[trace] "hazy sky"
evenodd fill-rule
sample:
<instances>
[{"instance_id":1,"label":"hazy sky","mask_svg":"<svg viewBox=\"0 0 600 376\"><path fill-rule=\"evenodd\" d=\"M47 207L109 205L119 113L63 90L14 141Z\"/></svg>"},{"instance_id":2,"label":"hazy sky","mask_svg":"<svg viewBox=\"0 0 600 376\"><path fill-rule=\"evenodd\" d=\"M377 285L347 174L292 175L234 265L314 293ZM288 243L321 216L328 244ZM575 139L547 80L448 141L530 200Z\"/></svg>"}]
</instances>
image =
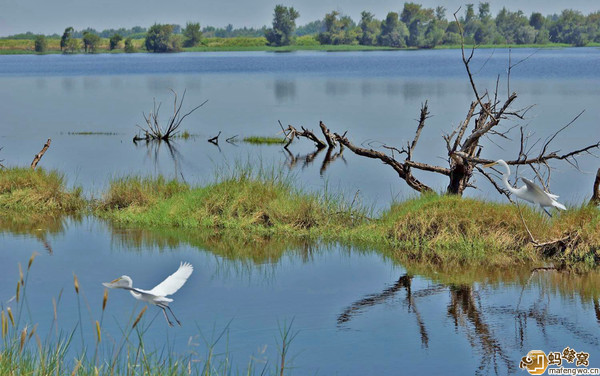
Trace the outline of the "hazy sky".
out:
<instances>
[{"instance_id":1,"label":"hazy sky","mask_svg":"<svg viewBox=\"0 0 600 376\"><path fill-rule=\"evenodd\" d=\"M67 26L73 26L76 30L90 27L100 30L107 28L130 27L137 25L147 27L154 23L175 23L185 25L186 21L200 22L202 26L224 26L231 22L235 27L247 26L258 27L271 24L274 5L279 4L295 7L301 14L296 24L301 25L317 19L322 19L325 13L335 9L358 20L362 10L372 11L378 18L382 18L390 11L400 11L405 1L379 0L370 1L358 0L191 0L5 0L0 0L0 36L30 31L37 33L62 33ZM543 14L557 13L566 8L576 9L585 13L600 10L600 0L508 0L498 1L490 0L490 4L494 15L504 6L511 10L522 10L528 15L533 11L539 11ZM458 0L416 0L426 7L446 6L448 17L465 2Z\"/></svg>"}]
</instances>

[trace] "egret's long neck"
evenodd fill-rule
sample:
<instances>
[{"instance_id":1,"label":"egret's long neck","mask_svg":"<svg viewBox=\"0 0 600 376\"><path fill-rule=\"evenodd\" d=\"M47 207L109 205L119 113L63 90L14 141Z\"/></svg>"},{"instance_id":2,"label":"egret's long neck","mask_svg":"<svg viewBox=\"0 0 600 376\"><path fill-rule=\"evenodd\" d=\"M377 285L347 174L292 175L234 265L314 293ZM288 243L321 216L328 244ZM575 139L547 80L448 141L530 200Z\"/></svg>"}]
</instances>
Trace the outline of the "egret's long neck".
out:
<instances>
[{"instance_id":1,"label":"egret's long neck","mask_svg":"<svg viewBox=\"0 0 600 376\"><path fill-rule=\"evenodd\" d=\"M142 295L132 290L131 290L129 291L131 295L135 298L139 300L141 296Z\"/></svg>"},{"instance_id":2,"label":"egret's long neck","mask_svg":"<svg viewBox=\"0 0 600 376\"><path fill-rule=\"evenodd\" d=\"M503 163L499 163L504 166L505 170L505 172L502 176L502 180L506 187L510 192L514 194L518 192L518 190L516 189L509 183L510 169L508 165L509 164Z\"/></svg>"}]
</instances>

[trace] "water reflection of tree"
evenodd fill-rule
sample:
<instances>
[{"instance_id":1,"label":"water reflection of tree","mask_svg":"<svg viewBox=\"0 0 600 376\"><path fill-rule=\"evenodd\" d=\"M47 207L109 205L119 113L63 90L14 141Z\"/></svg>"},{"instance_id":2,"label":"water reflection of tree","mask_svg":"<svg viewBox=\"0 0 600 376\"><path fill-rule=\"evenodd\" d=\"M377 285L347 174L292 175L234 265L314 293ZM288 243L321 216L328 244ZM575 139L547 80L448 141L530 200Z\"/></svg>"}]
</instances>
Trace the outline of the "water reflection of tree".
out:
<instances>
[{"instance_id":1,"label":"water reflection of tree","mask_svg":"<svg viewBox=\"0 0 600 376\"><path fill-rule=\"evenodd\" d=\"M350 321L354 317L361 314L365 309L388 301L397 295L403 288L406 292L406 296L403 303L407 305L409 312L414 313L419 329L422 346L426 349L429 345L429 335L424 321L416 304L414 295L412 289L412 275L406 274L400 277L393 285L385 289L380 293L370 294L352 304L348 307L338 316L337 321L338 327ZM423 297L439 293L446 287L440 285L419 291L416 297Z\"/></svg>"},{"instance_id":2,"label":"water reflection of tree","mask_svg":"<svg viewBox=\"0 0 600 376\"><path fill-rule=\"evenodd\" d=\"M512 372L515 366L485 320L479 301L476 301L474 292L472 287L467 285L458 285L449 287L450 299L447 310L449 316L454 320L454 324L456 328L461 327L465 330L466 337L473 348L482 352L481 363L478 369L478 374L488 374L487 370L492 367L496 375L500 372L499 363L503 363L501 369Z\"/></svg>"},{"instance_id":3,"label":"water reflection of tree","mask_svg":"<svg viewBox=\"0 0 600 376\"><path fill-rule=\"evenodd\" d=\"M422 346L428 348L430 338L429 331L418 307L417 301L421 298L438 294L444 291L448 291L450 300L447 306L447 314L453 321L455 328L462 329L472 348L481 355L481 361L476 374L499 374L505 371L509 373L514 372L515 366L501 342L490 326L485 316L509 316L514 317L516 323L515 332L515 338L520 350L528 350L523 348L527 334L527 323L532 320L546 338L547 328L553 326L562 327L582 341L594 346L598 346L599 342L596 335L584 329L570 318L560 316L549 311L550 290L556 287L551 284L540 284L540 294L530 308L524 309L520 308L518 301L516 308L506 307L487 307L484 311L477 293L471 285L456 284L444 285L437 285L415 291L412 287L412 275L406 274L400 277L392 286L385 288L382 292L368 295L351 304L338 316L337 321L338 326L343 326L350 322L354 317L359 316L368 308L392 300L400 291L405 291L406 295L402 303L408 307L410 312L414 314L420 334ZM593 299L593 304L596 318L600 324L600 304L597 299ZM557 279L549 277L550 281Z\"/></svg>"},{"instance_id":4,"label":"water reflection of tree","mask_svg":"<svg viewBox=\"0 0 600 376\"><path fill-rule=\"evenodd\" d=\"M146 147L146 157L151 160L156 171L160 171L160 161L161 149L166 149L173 164L173 172L175 176L184 178L182 173L181 164L184 160L182 155L178 150L177 144L172 141L158 140L148 139L150 140L138 141L139 142L134 141L134 145L137 147Z\"/></svg>"},{"instance_id":5,"label":"water reflection of tree","mask_svg":"<svg viewBox=\"0 0 600 376\"><path fill-rule=\"evenodd\" d=\"M286 154L286 160L285 164L290 170L296 167L299 162L303 162L301 168L304 169L309 166L314 162L316 158L325 148L318 148L312 152L307 154L302 155L298 154L295 155L287 149L285 148L283 149ZM330 164L339 158L343 160L345 164L347 163L343 155L344 148L342 146L337 153L333 153L334 148L327 148L325 156L321 164L320 173L322 176L330 165Z\"/></svg>"}]
</instances>

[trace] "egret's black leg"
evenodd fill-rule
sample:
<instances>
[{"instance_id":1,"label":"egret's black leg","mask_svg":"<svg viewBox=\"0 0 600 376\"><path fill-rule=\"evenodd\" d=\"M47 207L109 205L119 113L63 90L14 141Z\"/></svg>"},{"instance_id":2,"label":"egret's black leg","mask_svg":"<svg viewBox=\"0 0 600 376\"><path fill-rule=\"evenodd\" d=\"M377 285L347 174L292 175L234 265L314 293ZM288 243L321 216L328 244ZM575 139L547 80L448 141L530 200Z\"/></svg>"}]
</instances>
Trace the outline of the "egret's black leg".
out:
<instances>
[{"instance_id":1,"label":"egret's black leg","mask_svg":"<svg viewBox=\"0 0 600 376\"><path fill-rule=\"evenodd\" d=\"M166 308L168 308L174 318L178 324L180 327L181 325L181 323L180 322L174 314L171 308L167 305Z\"/></svg>"},{"instance_id":2,"label":"egret's black leg","mask_svg":"<svg viewBox=\"0 0 600 376\"><path fill-rule=\"evenodd\" d=\"M541 206L540 206L546 213L550 218L552 218L552 214L545 208Z\"/></svg>"},{"instance_id":3,"label":"egret's black leg","mask_svg":"<svg viewBox=\"0 0 600 376\"><path fill-rule=\"evenodd\" d=\"M158 305L162 310L165 318L167 322L170 327L173 327L173 324L168 317L168 316L164 307L165 306L159 305Z\"/></svg>"}]
</instances>

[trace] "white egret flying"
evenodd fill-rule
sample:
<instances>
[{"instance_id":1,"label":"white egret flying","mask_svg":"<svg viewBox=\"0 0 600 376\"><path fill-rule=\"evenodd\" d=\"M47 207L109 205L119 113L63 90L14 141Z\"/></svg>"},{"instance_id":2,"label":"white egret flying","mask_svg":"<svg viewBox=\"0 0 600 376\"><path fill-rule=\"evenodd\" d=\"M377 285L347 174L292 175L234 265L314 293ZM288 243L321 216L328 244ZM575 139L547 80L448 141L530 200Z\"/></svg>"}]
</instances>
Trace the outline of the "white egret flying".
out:
<instances>
[{"instance_id":1,"label":"white egret flying","mask_svg":"<svg viewBox=\"0 0 600 376\"><path fill-rule=\"evenodd\" d=\"M522 177L521 180L526 184L519 188L515 188L511 186L508 180L511 172L508 165L504 160L500 159L492 163L484 165L484 167L490 167L497 164L503 166L506 171L502 176L502 180L507 189L513 194L519 198L537 205L551 217L552 216L544 207L554 207L562 210L566 210L565 206L557 201L556 200L560 196L546 192L532 181Z\"/></svg>"},{"instance_id":2,"label":"white egret flying","mask_svg":"<svg viewBox=\"0 0 600 376\"><path fill-rule=\"evenodd\" d=\"M132 279L128 276L124 275L116 279L111 282L103 283L104 286L110 288L117 288L129 290L132 296L138 300L153 304L161 308L169 326L174 326L167 315L166 308L170 311L173 317L180 326L182 326L167 303L174 301L166 296L172 295L182 287L193 272L193 267L190 263L182 262L177 271L172 274L159 284L150 290L144 290L133 287Z\"/></svg>"}]
</instances>

